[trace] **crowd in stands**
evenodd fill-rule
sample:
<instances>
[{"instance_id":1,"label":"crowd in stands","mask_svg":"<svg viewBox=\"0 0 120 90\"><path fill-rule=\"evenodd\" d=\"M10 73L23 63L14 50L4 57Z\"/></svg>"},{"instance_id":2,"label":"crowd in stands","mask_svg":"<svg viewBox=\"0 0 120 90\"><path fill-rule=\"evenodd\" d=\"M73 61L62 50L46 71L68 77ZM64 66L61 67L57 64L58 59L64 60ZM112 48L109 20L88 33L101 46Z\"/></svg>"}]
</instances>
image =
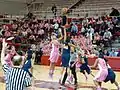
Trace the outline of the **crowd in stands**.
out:
<instances>
[{"instance_id":1,"label":"crowd in stands","mask_svg":"<svg viewBox=\"0 0 120 90\"><path fill-rule=\"evenodd\" d=\"M120 21L119 17L113 17L103 16L103 17L85 18L81 20L81 29L76 22L70 22L70 25L65 25L65 27L68 33L67 34L70 39L69 41L73 40L75 42L83 49L88 52L92 54L99 55L99 51L101 50L107 56L120 56L120 52L119 50L117 51L113 49L112 48L112 40L115 40L116 37L114 36L116 32L119 32L120 28ZM14 42L15 43L23 45L30 45L33 50L36 51L40 51L42 50L44 54L50 54L51 47L49 43L51 39L51 36L52 32L56 33L57 36L59 36L59 33L63 32L62 22L62 18L60 17L56 17L52 20L40 20L36 18L32 18L32 19L29 18L21 20L22 19L18 19L12 22L11 24L7 25L2 25L0 32L1 36L10 37L10 36L14 36L15 37ZM111 49L111 51L109 51L105 48L110 47Z\"/></svg>"},{"instance_id":2,"label":"crowd in stands","mask_svg":"<svg viewBox=\"0 0 120 90\"><path fill-rule=\"evenodd\" d=\"M82 23L82 27L80 31L80 32L77 33L76 34L75 39L78 42L76 43L80 43L81 46L82 44L81 48L85 49L83 50L88 50L92 53L96 53L94 54L98 55L98 52L96 52L100 50L98 49L103 49L102 51L104 52L104 50L106 51L108 46L109 47L111 48L111 51L107 51L108 55L107 53L107 56L120 56L118 55L117 54L117 50L116 52L113 48L112 50L112 40L115 40L116 39L115 35L117 31L118 33L120 29L119 23L120 25L120 21L119 18L115 17L95 17L93 18L87 18L83 19ZM76 32L79 31L79 30L76 29ZM72 32L73 31L72 29L74 28L71 28ZM81 34L79 35L78 33L79 33Z\"/></svg>"}]
</instances>

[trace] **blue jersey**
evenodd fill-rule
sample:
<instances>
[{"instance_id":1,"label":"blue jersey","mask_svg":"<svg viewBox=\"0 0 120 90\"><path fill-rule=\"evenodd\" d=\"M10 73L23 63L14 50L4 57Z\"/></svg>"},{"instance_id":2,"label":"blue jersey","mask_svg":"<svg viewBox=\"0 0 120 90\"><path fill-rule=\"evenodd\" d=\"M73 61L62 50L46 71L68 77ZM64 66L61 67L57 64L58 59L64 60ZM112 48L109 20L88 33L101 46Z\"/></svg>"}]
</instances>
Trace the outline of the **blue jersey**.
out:
<instances>
[{"instance_id":1,"label":"blue jersey","mask_svg":"<svg viewBox=\"0 0 120 90\"><path fill-rule=\"evenodd\" d=\"M91 72L89 67L88 64L88 60L87 56L82 56L81 55L80 60L83 59L84 59L84 63L82 63L82 65L80 67L80 73L81 71L84 75L85 74L85 70L89 75L90 73Z\"/></svg>"},{"instance_id":2,"label":"blue jersey","mask_svg":"<svg viewBox=\"0 0 120 90\"><path fill-rule=\"evenodd\" d=\"M27 59L31 59L32 58L32 54L33 54L32 50L28 50L27 52L28 56Z\"/></svg>"},{"instance_id":3,"label":"blue jersey","mask_svg":"<svg viewBox=\"0 0 120 90\"><path fill-rule=\"evenodd\" d=\"M70 56L70 47L68 45L68 49L64 48L63 47L62 57L61 55L62 59L62 66L64 67L68 67L69 66Z\"/></svg>"},{"instance_id":4,"label":"blue jersey","mask_svg":"<svg viewBox=\"0 0 120 90\"><path fill-rule=\"evenodd\" d=\"M29 70L32 66L31 61L31 59L27 60L26 60L23 66L23 70L27 71L32 78L32 75L29 71Z\"/></svg>"}]
</instances>

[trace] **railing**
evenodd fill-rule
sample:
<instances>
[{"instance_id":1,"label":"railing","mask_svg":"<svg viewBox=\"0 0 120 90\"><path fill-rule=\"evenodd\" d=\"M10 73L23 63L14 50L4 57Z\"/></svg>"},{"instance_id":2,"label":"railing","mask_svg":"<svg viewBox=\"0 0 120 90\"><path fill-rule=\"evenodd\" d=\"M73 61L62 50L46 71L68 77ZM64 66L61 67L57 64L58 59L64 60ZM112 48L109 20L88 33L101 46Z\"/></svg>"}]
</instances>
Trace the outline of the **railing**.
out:
<instances>
[{"instance_id":1,"label":"railing","mask_svg":"<svg viewBox=\"0 0 120 90\"><path fill-rule=\"evenodd\" d=\"M105 57L108 59L108 63L109 63L113 70L118 71L120 71L120 67L119 63L120 61L120 57ZM42 56L41 60L41 64L44 65L50 65L50 61L47 59L49 59L49 55L45 56ZM93 65L97 57L93 57L95 58L88 58L88 61L89 65ZM61 64L61 56L60 56L57 63L55 64L58 66L62 65Z\"/></svg>"}]
</instances>

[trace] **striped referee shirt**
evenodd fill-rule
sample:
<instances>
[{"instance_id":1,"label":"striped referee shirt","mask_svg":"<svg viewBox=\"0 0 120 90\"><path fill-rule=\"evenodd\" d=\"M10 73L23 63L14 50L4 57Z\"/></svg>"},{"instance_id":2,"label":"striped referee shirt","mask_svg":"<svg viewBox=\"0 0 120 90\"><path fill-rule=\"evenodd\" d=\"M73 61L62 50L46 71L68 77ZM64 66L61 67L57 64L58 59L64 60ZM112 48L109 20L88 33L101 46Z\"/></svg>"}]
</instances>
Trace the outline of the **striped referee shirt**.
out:
<instances>
[{"instance_id":1,"label":"striped referee shirt","mask_svg":"<svg viewBox=\"0 0 120 90\"><path fill-rule=\"evenodd\" d=\"M27 87L31 85L31 79L28 73L22 69L20 68L14 68L10 67L6 64L4 64L2 68L3 68L5 76L6 88L6 90L23 90Z\"/></svg>"}]
</instances>

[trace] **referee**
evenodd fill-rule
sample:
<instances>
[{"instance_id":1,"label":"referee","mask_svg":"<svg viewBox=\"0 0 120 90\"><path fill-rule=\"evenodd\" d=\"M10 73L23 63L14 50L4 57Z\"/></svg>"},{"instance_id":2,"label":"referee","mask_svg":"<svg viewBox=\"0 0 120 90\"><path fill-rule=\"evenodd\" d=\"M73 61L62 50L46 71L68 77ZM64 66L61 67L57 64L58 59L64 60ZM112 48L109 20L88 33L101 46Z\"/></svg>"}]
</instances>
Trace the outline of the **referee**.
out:
<instances>
[{"instance_id":1,"label":"referee","mask_svg":"<svg viewBox=\"0 0 120 90\"><path fill-rule=\"evenodd\" d=\"M12 62L14 66L13 67L9 67L5 61L4 59L5 55L6 48L7 46L7 42L6 44L5 39L3 39L2 47L1 56L2 69L3 69L5 76L6 90L23 90L27 89L27 87L31 85L31 79L28 73L22 69L22 65L21 62L22 64L22 60L21 56L16 55L15 57L14 55Z\"/></svg>"}]
</instances>

